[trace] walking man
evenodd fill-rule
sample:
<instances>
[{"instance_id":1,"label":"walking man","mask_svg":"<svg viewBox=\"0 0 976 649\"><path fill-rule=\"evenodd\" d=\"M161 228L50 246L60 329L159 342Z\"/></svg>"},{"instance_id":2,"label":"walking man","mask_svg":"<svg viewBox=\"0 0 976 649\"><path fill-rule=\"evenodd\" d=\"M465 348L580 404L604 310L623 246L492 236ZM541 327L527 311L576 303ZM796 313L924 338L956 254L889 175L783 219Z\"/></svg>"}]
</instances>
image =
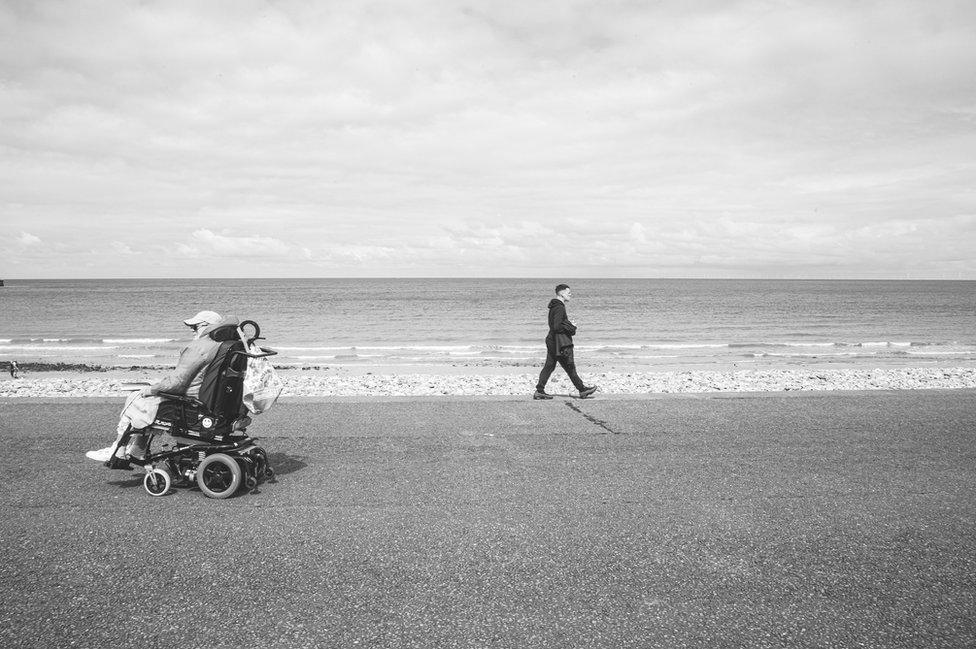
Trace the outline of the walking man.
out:
<instances>
[{"instance_id":1,"label":"walking man","mask_svg":"<svg viewBox=\"0 0 976 649\"><path fill-rule=\"evenodd\" d=\"M557 363L561 365L578 391L581 398L587 398L597 391L597 386L587 387L577 374L573 352L573 338L578 328L567 318L566 305L570 300L572 295L570 287L565 284L560 284L555 287L556 298L550 300L548 317L549 331L546 339L547 357L539 377L533 399L552 399L553 397L545 392L545 387Z\"/></svg>"}]
</instances>

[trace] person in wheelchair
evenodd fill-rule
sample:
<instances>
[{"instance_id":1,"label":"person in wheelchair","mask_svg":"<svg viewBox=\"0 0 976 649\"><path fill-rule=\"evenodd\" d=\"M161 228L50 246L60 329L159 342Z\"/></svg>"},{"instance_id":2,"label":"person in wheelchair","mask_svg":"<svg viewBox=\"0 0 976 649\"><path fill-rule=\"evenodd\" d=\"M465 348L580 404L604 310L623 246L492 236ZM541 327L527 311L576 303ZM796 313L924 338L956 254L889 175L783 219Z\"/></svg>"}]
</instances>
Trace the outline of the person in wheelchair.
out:
<instances>
[{"instance_id":1,"label":"person in wheelchair","mask_svg":"<svg viewBox=\"0 0 976 649\"><path fill-rule=\"evenodd\" d=\"M181 352L175 369L157 381L132 394L127 400L118 424L116 440L106 448L86 452L86 457L96 461L116 465L120 468L128 467L129 461L140 463L147 450L148 435L133 431L129 436L129 442L124 448L120 448L120 442L128 430L139 431L160 420L177 419L181 404L162 395L175 395L195 398L199 396L206 368L213 361L221 346L220 336L211 335L218 331L236 332L239 321L235 318L223 318L215 311L203 310L183 322L194 331L194 338Z\"/></svg>"}]
</instances>

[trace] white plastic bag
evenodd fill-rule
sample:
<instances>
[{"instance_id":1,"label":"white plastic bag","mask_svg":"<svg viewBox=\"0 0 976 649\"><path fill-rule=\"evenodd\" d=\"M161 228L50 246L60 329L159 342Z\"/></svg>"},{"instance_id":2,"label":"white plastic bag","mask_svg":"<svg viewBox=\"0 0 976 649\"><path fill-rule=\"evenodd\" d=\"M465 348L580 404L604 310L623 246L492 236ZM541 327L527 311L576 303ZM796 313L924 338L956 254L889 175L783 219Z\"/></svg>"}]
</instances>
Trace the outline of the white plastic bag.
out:
<instances>
[{"instance_id":1,"label":"white plastic bag","mask_svg":"<svg viewBox=\"0 0 976 649\"><path fill-rule=\"evenodd\" d=\"M243 383L243 402L246 408L253 414L260 414L271 408L277 400L283 389L283 383L268 358L254 358L248 357ZM245 345L250 353L259 354L263 352L258 346L253 344L248 346L245 340Z\"/></svg>"}]
</instances>

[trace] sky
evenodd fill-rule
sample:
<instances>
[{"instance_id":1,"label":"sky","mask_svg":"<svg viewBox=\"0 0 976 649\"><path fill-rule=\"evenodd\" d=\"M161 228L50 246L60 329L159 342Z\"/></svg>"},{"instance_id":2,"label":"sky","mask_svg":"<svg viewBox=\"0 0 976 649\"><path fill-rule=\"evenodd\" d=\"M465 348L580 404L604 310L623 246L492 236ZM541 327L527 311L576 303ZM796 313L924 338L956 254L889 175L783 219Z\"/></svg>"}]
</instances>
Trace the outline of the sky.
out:
<instances>
[{"instance_id":1,"label":"sky","mask_svg":"<svg viewBox=\"0 0 976 649\"><path fill-rule=\"evenodd\" d=\"M258 0L131 2L0 0L0 278L123 277L684 277L976 279L976 3L966 0L795 1L467 1Z\"/></svg>"}]
</instances>

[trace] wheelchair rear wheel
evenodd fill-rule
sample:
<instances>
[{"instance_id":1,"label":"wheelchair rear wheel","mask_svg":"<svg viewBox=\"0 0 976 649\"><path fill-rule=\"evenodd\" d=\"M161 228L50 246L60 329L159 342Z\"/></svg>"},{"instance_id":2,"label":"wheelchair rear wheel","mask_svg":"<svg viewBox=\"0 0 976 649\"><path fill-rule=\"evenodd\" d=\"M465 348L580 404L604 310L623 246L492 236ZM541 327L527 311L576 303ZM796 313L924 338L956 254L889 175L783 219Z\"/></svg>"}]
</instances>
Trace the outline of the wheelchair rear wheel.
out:
<instances>
[{"instance_id":1,"label":"wheelchair rear wheel","mask_svg":"<svg viewBox=\"0 0 976 649\"><path fill-rule=\"evenodd\" d=\"M196 474L196 480L199 487L204 494L211 498L220 499L228 498L236 492L242 482L242 474L240 466L234 459L224 453L217 453L206 457L199 465Z\"/></svg>"}]
</instances>

